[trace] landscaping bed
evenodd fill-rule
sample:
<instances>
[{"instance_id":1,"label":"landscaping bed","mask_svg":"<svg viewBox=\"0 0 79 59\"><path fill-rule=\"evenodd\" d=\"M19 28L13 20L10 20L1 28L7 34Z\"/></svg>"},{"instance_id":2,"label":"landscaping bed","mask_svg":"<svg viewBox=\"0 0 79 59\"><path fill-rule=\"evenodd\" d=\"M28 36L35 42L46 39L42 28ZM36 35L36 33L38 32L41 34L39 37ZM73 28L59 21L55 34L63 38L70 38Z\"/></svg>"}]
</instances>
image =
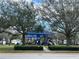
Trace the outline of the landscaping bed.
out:
<instances>
[{"instance_id":1,"label":"landscaping bed","mask_svg":"<svg viewBox=\"0 0 79 59\"><path fill-rule=\"evenodd\" d=\"M48 49L51 50L59 50L60 51L65 50L69 51L67 50L72 51L79 51L79 46L48 46Z\"/></svg>"},{"instance_id":2,"label":"landscaping bed","mask_svg":"<svg viewBox=\"0 0 79 59\"><path fill-rule=\"evenodd\" d=\"M32 46L28 45L16 45L15 47L14 45L14 50L43 50L43 46L39 46L35 45L34 46L30 45Z\"/></svg>"}]
</instances>

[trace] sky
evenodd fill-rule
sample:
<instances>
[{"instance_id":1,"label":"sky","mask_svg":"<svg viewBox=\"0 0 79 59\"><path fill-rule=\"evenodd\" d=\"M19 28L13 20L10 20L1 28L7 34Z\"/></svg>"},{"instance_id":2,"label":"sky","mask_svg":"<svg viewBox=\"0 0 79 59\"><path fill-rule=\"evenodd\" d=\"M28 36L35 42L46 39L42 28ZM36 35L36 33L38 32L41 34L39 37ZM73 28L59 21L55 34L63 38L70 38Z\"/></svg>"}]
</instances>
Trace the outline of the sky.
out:
<instances>
[{"instance_id":1,"label":"sky","mask_svg":"<svg viewBox=\"0 0 79 59\"><path fill-rule=\"evenodd\" d=\"M18 2L20 0L14 0L12 1ZM33 0L27 0L25 1L31 2Z\"/></svg>"},{"instance_id":2,"label":"sky","mask_svg":"<svg viewBox=\"0 0 79 59\"><path fill-rule=\"evenodd\" d=\"M40 5L42 2L42 0L27 0L25 1L32 2L33 2L36 7L40 6ZM50 27L48 23L46 22L42 25L46 26L45 29L46 30L47 30L51 31L49 27ZM14 0L16 2L20 0ZM41 24L42 24L42 23L41 22Z\"/></svg>"},{"instance_id":3,"label":"sky","mask_svg":"<svg viewBox=\"0 0 79 59\"><path fill-rule=\"evenodd\" d=\"M35 3L39 3L43 1L41 0L25 0L29 2L33 1ZM14 0L12 1L16 1L16 2L20 0Z\"/></svg>"},{"instance_id":4,"label":"sky","mask_svg":"<svg viewBox=\"0 0 79 59\"><path fill-rule=\"evenodd\" d=\"M34 2L32 3L38 4L42 3L42 0L31 0Z\"/></svg>"},{"instance_id":5,"label":"sky","mask_svg":"<svg viewBox=\"0 0 79 59\"><path fill-rule=\"evenodd\" d=\"M35 6L40 6L43 0L25 0L29 2L29 3L32 2L33 2ZM12 1L18 2L20 0L14 0Z\"/></svg>"}]
</instances>

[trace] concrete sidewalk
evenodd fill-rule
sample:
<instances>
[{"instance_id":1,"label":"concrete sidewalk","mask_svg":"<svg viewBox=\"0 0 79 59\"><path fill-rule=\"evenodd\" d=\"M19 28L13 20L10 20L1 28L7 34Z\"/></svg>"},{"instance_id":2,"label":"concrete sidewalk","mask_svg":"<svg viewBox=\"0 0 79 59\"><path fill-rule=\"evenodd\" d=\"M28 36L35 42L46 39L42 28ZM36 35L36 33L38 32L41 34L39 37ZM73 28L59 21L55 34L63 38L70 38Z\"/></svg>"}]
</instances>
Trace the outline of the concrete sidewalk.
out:
<instances>
[{"instance_id":1,"label":"concrete sidewalk","mask_svg":"<svg viewBox=\"0 0 79 59\"><path fill-rule=\"evenodd\" d=\"M20 53L22 54L18 53L8 53L4 54L6 53L1 53L0 55L0 59L79 59L79 53Z\"/></svg>"}]
</instances>

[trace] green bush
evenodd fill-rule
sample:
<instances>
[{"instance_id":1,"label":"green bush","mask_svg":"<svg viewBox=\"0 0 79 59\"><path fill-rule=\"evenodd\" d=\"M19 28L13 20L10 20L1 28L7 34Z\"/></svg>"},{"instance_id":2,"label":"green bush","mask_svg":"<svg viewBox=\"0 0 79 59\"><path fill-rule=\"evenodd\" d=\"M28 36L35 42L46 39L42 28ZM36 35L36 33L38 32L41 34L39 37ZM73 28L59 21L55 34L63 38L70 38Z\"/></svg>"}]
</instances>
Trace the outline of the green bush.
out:
<instances>
[{"instance_id":1,"label":"green bush","mask_svg":"<svg viewBox=\"0 0 79 59\"><path fill-rule=\"evenodd\" d=\"M71 46L48 46L48 49L51 50L64 50L75 51L79 51L79 47Z\"/></svg>"},{"instance_id":2,"label":"green bush","mask_svg":"<svg viewBox=\"0 0 79 59\"><path fill-rule=\"evenodd\" d=\"M14 50L43 50L43 47L41 46L31 46L27 45L29 46L23 45L16 45L15 47L14 45Z\"/></svg>"}]
</instances>

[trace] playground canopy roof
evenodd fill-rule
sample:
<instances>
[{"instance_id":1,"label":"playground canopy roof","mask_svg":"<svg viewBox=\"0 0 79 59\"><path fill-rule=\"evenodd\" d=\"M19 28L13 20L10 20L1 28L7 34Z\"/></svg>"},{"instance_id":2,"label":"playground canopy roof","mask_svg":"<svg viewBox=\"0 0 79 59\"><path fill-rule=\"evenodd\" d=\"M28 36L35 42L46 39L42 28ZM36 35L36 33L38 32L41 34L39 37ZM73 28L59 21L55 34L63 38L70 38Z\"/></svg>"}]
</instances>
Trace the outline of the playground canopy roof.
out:
<instances>
[{"instance_id":1,"label":"playground canopy roof","mask_svg":"<svg viewBox=\"0 0 79 59\"><path fill-rule=\"evenodd\" d=\"M28 32L25 34L30 35L49 35L53 33L41 32L37 33L39 32Z\"/></svg>"}]
</instances>

